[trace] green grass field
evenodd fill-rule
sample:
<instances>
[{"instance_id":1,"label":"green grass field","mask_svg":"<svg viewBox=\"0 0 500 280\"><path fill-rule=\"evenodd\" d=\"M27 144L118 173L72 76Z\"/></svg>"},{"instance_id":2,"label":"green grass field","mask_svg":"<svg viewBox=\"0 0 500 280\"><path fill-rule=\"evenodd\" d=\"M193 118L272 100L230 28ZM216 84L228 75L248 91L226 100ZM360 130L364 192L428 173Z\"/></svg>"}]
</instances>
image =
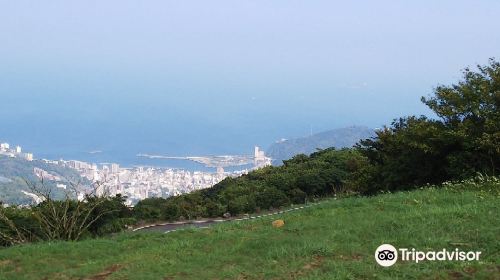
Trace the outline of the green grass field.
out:
<instances>
[{"instance_id":1,"label":"green grass field","mask_svg":"<svg viewBox=\"0 0 500 280\"><path fill-rule=\"evenodd\" d=\"M0 250L0 279L378 279L478 279L500 279L500 199L498 195L480 191L457 191L441 189L427 189L383 195L366 198L355 197L326 201L321 204L303 210L255 220L219 224L208 229L189 229L166 234L158 233L123 233L113 237L77 242L43 243L13 247ZM388 268L381 267L374 260L375 248L384 243L389 243L397 247L407 247L425 251L457 248L467 251L483 251L479 262L423 262L419 263L399 262ZM271 222L279 217L285 221L285 227L273 229Z\"/></svg>"}]
</instances>

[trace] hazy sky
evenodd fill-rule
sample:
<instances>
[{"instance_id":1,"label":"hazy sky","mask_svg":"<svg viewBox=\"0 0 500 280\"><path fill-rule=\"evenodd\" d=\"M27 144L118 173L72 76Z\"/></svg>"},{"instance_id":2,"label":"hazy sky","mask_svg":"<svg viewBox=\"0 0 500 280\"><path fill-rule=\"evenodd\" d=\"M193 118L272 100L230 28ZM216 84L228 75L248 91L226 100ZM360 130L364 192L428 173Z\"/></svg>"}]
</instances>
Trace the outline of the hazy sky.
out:
<instances>
[{"instance_id":1,"label":"hazy sky","mask_svg":"<svg viewBox=\"0 0 500 280\"><path fill-rule=\"evenodd\" d=\"M276 139L308 135L311 126L316 131L357 124L378 127L401 115L429 113L419 100L420 96L431 94L433 86L454 82L460 78L460 69L478 63L486 63L489 57L500 57L500 1L278 1L186 1L25 1L0 1L0 140L17 141L40 151L55 144L62 150L75 149L74 142L86 142L85 148L129 149L133 152L161 152L173 154L251 152L253 143L266 147Z\"/></svg>"}]
</instances>

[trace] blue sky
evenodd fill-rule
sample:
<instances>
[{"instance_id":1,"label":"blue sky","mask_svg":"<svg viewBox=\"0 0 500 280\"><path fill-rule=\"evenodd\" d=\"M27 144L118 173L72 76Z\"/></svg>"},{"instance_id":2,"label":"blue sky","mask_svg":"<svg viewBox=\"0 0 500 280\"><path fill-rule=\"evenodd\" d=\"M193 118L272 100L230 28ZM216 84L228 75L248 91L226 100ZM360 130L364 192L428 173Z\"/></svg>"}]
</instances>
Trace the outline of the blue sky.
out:
<instances>
[{"instance_id":1,"label":"blue sky","mask_svg":"<svg viewBox=\"0 0 500 280\"><path fill-rule=\"evenodd\" d=\"M500 1L374 1L110 1L0 1L0 119L4 124L0 129L0 139L23 143L35 150L45 150L57 143L59 153L74 149L98 148L176 154L237 153L249 150L254 143L267 147L275 139L308 135L311 126L316 131L352 125L380 126L401 115L429 113L419 100L420 96L432 94L432 87L457 81L463 67L486 63L489 57L500 57Z\"/></svg>"}]
</instances>

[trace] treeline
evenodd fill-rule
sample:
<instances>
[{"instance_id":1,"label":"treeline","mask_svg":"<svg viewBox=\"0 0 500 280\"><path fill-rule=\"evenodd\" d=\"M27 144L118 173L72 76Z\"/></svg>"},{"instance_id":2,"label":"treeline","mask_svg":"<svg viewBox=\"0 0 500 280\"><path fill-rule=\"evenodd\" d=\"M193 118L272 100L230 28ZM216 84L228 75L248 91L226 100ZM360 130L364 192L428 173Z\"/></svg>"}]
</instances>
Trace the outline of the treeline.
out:
<instances>
[{"instance_id":1,"label":"treeline","mask_svg":"<svg viewBox=\"0 0 500 280\"><path fill-rule=\"evenodd\" d=\"M376 132L376 138L364 140L351 149L336 150L332 148L318 151L310 155L297 155L278 167L266 167L237 178L228 178L211 188L169 198L152 198L141 201L131 210L125 207L121 197L107 198L90 196L84 201L77 202L70 199L59 201L48 199L44 202L31 208L0 207L0 236L4 245L40 240L62 239L67 240L77 240L87 236L91 237L118 231L138 221L179 220L257 212L306 202L322 197L350 193L370 195L383 191L406 190L428 184L439 184L446 181L468 178L480 174L496 176L499 172L500 150L500 115L498 109L500 102L500 64L492 59L487 66L478 66L477 72L465 68L462 81L450 86L438 86L432 96L422 99L423 103L435 112L435 118L410 116L395 120L392 124Z\"/></svg>"},{"instance_id":2,"label":"treeline","mask_svg":"<svg viewBox=\"0 0 500 280\"><path fill-rule=\"evenodd\" d=\"M360 171L367 162L360 152L352 149L337 150L332 148L320 151L309 156L299 155L289 160L284 161L284 165L277 167L271 166L256 170L237 178L227 178L212 188L201 190L187 194L168 198L153 198L142 200L133 208L137 219L146 220L168 220L189 219L203 217L219 217L226 213L233 215L257 212L277 208L288 205L305 203L319 197L329 196L336 193L344 193L354 174Z\"/></svg>"},{"instance_id":3,"label":"treeline","mask_svg":"<svg viewBox=\"0 0 500 280\"><path fill-rule=\"evenodd\" d=\"M500 166L500 115L499 111L500 97L500 63L490 58L489 64L484 66L478 65L478 71L473 71L467 68L463 72L463 80L451 86L438 86L432 96L420 99L437 115L438 119L431 119L424 116L417 117L413 116L397 119L390 126L378 131L376 138L362 141L356 147L371 163L359 174L358 188L364 193L375 193L381 190L395 190L408 189L426 184L433 184L451 180L468 178L479 173L487 175L498 175Z\"/></svg>"}]
</instances>

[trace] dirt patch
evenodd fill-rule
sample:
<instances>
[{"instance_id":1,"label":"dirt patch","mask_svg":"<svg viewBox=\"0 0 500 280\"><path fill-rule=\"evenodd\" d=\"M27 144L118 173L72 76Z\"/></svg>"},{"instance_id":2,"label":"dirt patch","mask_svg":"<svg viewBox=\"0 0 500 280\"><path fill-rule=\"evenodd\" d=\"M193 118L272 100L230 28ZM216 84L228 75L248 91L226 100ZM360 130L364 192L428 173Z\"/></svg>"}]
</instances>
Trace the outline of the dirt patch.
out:
<instances>
[{"instance_id":1,"label":"dirt patch","mask_svg":"<svg viewBox=\"0 0 500 280\"><path fill-rule=\"evenodd\" d=\"M455 271L453 272L448 273L449 280L450 279L464 279L465 277L465 275L464 274L460 272Z\"/></svg>"},{"instance_id":2,"label":"dirt patch","mask_svg":"<svg viewBox=\"0 0 500 280\"><path fill-rule=\"evenodd\" d=\"M355 254L351 255L339 255L335 256L335 259L338 259L344 261L361 261L363 258L363 256L358 254Z\"/></svg>"},{"instance_id":3,"label":"dirt patch","mask_svg":"<svg viewBox=\"0 0 500 280\"><path fill-rule=\"evenodd\" d=\"M311 270L320 267L323 261L323 257L319 256L315 256L313 261L307 264L302 267L302 270Z\"/></svg>"},{"instance_id":4,"label":"dirt patch","mask_svg":"<svg viewBox=\"0 0 500 280\"><path fill-rule=\"evenodd\" d=\"M447 279L454 279L454 280L474 278L477 276L475 275L480 273L484 274L480 277L486 277L483 279L498 279L498 275L500 275L500 266L490 266L483 269L478 269L474 267L467 267L465 268L461 271L451 271L447 273Z\"/></svg>"},{"instance_id":5,"label":"dirt patch","mask_svg":"<svg viewBox=\"0 0 500 280\"><path fill-rule=\"evenodd\" d=\"M103 271L88 278L85 278L85 280L104 280L108 277L113 273L117 271L123 267L123 266L119 264L115 264L108 267Z\"/></svg>"},{"instance_id":6,"label":"dirt patch","mask_svg":"<svg viewBox=\"0 0 500 280\"><path fill-rule=\"evenodd\" d=\"M165 280L169 280L180 279L184 279L188 277L189 275L188 273L184 272L179 272L175 274L177 275L175 276L166 276L162 279Z\"/></svg>"},{"instance_id":7,"label":"dirt patch","mask_svg":"<svg viewBox=\"0 0 500 280\"><path fill-rule=\"evenodd\" d=\"M0 260L0 267L4 268L9 267L13 267L13 270L18 273L19 273L23 270L21 268L20 261L18 260L14 260L7 259L3 260Z\"/></svg>"},{"instance_id":8,"label":"dirt patch","mask_svg":"<svg viewBox=\"0 0 500 280\"><path fill-rule=\"evenodd\" d=\"M14 264L14 261L10 260L0 260L0 267L4 266L8 266L9 265Z\"/></svg>"},{"instance_id":9,"label":"dirt patch","mask_svg":"<svg viewBox=\"0 0 500 280\"><path fill-rule=\"evenodd\" d=\"M320 267L324 261L324 257L322 256L314 256L312 261L306 264L300 269L291 273L290 274L290 278L293 279L300 278L300 277L305 275L308 271L316 269Z\"/></svg>"},{"instance_id":10,"label":"dirt patch","mask_svg":"<svg viewBox=\"0 0 500 280\"><path fill-rule=\"evenodd\" d=\"M240 273L237 277L236 279L239 280L246 280L251 278L251 277L244 273Z\"/></svg>"}]
</instances>

